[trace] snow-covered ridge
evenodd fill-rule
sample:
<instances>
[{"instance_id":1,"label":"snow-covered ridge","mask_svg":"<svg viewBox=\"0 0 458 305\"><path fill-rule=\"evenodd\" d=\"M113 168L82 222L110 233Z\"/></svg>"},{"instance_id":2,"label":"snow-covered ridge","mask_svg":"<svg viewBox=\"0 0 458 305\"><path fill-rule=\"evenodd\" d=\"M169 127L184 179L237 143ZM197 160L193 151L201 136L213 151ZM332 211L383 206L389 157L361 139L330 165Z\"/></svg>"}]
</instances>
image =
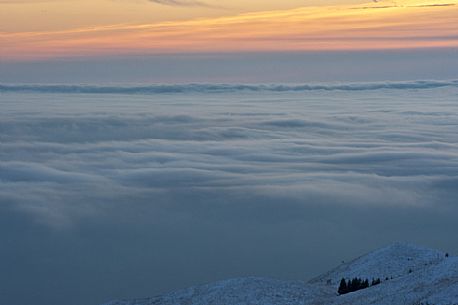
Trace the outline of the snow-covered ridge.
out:
<instances>
[{"instance_id":1,"label":"snow-covered ridge","mask_svg":"<svg viewBox=\"0 0 458 305\"><path fill-rule=\"evenodd\" d=\"M307 283L298 281L294 282L260 278L248 278L232 279L190 288L151 298L142 299L113 301L104 305L214 305L266 305L343 304L418 305L434 304L441 305L458 305L458 257L447 255L443 252L406 243L396 243L387 247L377 250L345 263ZM381 284L343 295L336 294L339 279L352 277L367 278L381 278Z\"/></svg>"},{"instance_id":2,"label":"snow-covered ridge","mask_svg":"<svg viewBox=\"0 0 458 305\"><path fill-rule=\"evenodd\" d=\"M370 279L374 278L387 279L396 278L407 274L412 271L422 269L428 266L437 264L444 259L445 253L440 251L426 248L407 243L395 243L386 247L379 249L357 258L347 263L344 263L336 268L310 281L313 282L326 281L330 280L334 283L338 283L342 278L352 278L357 277Z\"/></svg>"}]
</instances>

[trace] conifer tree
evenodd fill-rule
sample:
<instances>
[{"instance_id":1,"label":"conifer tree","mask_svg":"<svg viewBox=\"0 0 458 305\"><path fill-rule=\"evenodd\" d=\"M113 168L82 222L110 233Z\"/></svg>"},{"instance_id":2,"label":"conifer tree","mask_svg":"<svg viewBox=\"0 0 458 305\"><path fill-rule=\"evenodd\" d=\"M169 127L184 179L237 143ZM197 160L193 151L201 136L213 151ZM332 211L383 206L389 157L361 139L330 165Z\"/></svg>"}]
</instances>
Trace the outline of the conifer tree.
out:
<instances>
[{"instance_id":1,"label":"conifer tree","mask_svg":"<svg viewBox=\"0 0 458 305\"><path fill-rule=\"evenodd\" d=\"M374 286L380 284L381 282L380 278L376 278L378 279L373 279L371 287L372 286Z\"/></svg>"},{"instance_id":2,"label":"conifer tree","mask_svg":"<svg viewBox=\"0 0 458 305\"><path fill-rule=\"evenodd\" d=\"M343 294L348 293L348 289L347 284L344 278L342 278L340 282L339 289L338 287L338 292L339 294Z\"/></svg>"},{"instance_id":3,"label":"conifer tree","mask_svg":"<svg viewBox=\"0 0 458 305\"><path fill-rule=\"evenodd\" d=\"M339 295L345 294L350 292L354 292L363 289L368 288L368 287L380 284L381 282L380 278L375 279L375 278L372 279L372 283L370 285L369 279L365 279L354 277L354 278L347 281L343 278L341 279L340 284L338 290Z\"/></svg>"}]
</instances>

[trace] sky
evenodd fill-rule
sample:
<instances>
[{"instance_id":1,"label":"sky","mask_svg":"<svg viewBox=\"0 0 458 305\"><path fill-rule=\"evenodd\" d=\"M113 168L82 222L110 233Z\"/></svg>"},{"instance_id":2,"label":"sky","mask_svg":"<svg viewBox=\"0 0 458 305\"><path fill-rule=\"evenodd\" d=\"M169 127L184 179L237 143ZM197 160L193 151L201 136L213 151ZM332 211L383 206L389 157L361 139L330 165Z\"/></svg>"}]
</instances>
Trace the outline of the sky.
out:
<instances>
[{"instance_id":1,"label":"sky","mask_svg":"<svg viewBox=\"0 0 458 305\"><path fill-rule=\"evenodd\" d=\"M92 56L140 54L215 52L303 51L322 50L376 50L414 48L458 47L456 24L458 20L456 0L447 1L415 0L363 2L339 1L316 2L298 1L255 1L248 3L240 1L170 1L118 0L74 1L70 0L54 1L0 1L2 8L0 28L2 43L1 57L6 61L75 56Z\"/></svg>"},{"instance_id":2,"label":"sky","mask_svg":"<svg viewBox=\"0 0 458 305\"><path fill-rule=\"evenodd\" d=\"M358 66L357 54L377 54L374 59L382 69L407 52L415 57L428 52L432 61L441 60L447 65L454 65L458 43L458 6L456 0L343 1L303 1L297 0L275 1L212 1L84 0L24 0L18 1L2 0L0 14L0 82L71 82L71 71L85 68L89 71L73 81L81 82L95 74L94 65L102 70L117 66L125 76L118 82L187 82L212 80L218 82L231 82L245 75L244 66L257 69L255 57L266 58L266 54L283 54L283 60L265 59L261 65L270 65L273 60L280 75L273 81L284 82L298 82L314 79L305 73L295 77L287 74L290 68L286 63L290 54L313 54L296 61L303 70L317 61L315 54L331 54L319 60L328 70L331 75L340 69L338 65L330 65L333 57L342 58L342 54L354 54L340 60L339 64L346 61ZM154 74L155 65L170 66L173 72L176 57L184 66L203 62L204 72L211 70L206 76L195 73L187 78L182 77L191 70L181 69L167 76ZM403 79L423 77L429 67L420 67L420 72L407 75ZM230 76L223 73L234 65L242 67ZM109 82L111 75L107 73L94 81ZM317 78L320 81L341 80L337 77ZM350 74L348 80L359 80L365 77ZM262 77L265 73L258 73L258 82L271 81ZM451 76L431 74L432 78L446 78ZM58 74L61 64L69 68ZM41 76L31 77L38 71L42 71ZM422 58L415 63L421 65L425 62ZM256 81L254 74L246 79ZM377 79L388 80L384 74ZM407 65L413 66L410 60L406 60ZM448 55L444 56L443 50L448 50Z\"/></svg>"}]
</instances>

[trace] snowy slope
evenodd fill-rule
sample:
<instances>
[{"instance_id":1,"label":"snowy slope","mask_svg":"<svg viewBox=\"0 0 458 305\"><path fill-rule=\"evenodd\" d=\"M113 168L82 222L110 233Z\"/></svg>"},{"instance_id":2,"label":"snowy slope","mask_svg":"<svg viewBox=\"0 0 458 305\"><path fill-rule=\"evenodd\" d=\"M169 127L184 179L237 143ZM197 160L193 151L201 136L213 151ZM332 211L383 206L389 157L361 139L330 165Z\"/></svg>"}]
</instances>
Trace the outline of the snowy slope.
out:
<instances>
[{"instance_id":1,"label":"snowy slope","mask_svg":"<svg viewBox=\"0 0 458 305\"><path fill-rule=\"evenodd\" d=\"M443 260L435 264L428 265L423 268L414 269L412 273L390 280L383 282L379 285L335 298L328 304L413 304L440 304L444 305L458 304L458 257L452 257Z\"/></svg>"},{"instance_id":2,"label":"snowy slope","mask_svg":"<svg viewBox=\"0 0 458 305\"><path fill-rule=\"evenodd\" d=\"M112 301L106 305L216 305L305 305L332 304L336 305L351 304L368 304L391 305L401 304L412 305L430 304L443 305L458 305L458 257L446 257L444 252L404 243L397 243L372 252L340 266L312 280L308 283L284 281L260 278L249 278L233 279L190 288L146 299ZM382 284L358 291L339 296L335 293L340 279L354 277L367 278L382 278Z\"/></svg>"},{"instance_id":3,"label":"snowy slope","mask_svg":"<svg viewBox=\"0 0 458 305\"><path fill-rule=\"evenodd\" d=\"M303 282L292 282L261 278L241 278L239 279L232 279L190 288L149 299L143 299L127 301L117 301L109 303L111 305L146 305L159 304L170 305L187 304L191 305L198 304L228 304L262 304L266 305L283 304L303 304L304 300L312 298L317 293L325 296L329 295L329 289L322 289L323 291L313 285L309 285Z\"/></svg>"},{"instance_id":4,"label":"snowy slope","mask_svg":"<svg viewBox=\"0 0 458 305\"><path fill-rule=\"evenodd\" d=\"M393 277L394 278L407 274L411 270L419 270L426 266L437 264L445 258L445 253L439 251L418 246L406 243L396 243L384 248L379 249L355 259L347 263L341 265L327 273L322 275L310 282L315 282L326 281L331 279L333 283L338 283L343 278L347 279L356 277L369 279L376 278L384 279Z\"/></svg>"}]
</instances>

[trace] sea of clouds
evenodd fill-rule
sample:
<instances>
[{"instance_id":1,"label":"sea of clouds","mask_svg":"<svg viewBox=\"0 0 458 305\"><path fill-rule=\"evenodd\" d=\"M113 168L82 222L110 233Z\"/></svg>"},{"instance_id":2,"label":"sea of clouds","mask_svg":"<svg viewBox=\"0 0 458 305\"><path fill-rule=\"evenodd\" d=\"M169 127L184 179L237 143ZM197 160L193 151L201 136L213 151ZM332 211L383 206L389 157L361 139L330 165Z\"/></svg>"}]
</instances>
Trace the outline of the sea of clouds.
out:
<instances>
[{"instance_id":1,"label":"sea of clouds","mask_svg":"<svg viewBox=\"0 0 458 305\"><path fill-rule=\"evenodd\" d=\"M232 85L148 86L138 87L36 86L0 85L0 235L7 245L0 255L3 272L0 276L0 304L60 304L65 299L68 304L96 304L113 298L145 296L202 282L235 276L253 275L305 279L363 251L397 240L406 240L457 251L458 171L458 82L450 81L364 84L340 84L329 87L270 85Z\"/></svg>"}]
</instances>

